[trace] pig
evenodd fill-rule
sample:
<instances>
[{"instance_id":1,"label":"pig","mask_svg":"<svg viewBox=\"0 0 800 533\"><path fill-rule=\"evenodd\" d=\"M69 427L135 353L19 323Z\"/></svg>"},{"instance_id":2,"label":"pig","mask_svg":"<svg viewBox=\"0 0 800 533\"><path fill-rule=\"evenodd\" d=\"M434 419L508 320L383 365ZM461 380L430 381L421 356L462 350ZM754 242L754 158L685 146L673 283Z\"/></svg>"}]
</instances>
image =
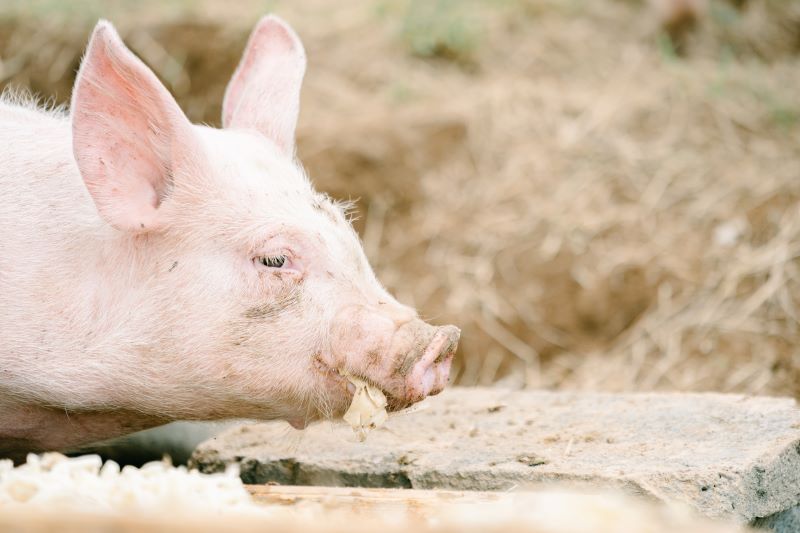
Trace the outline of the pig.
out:
<instances>
[{"instance_id":1,"label":"pig","mask_svg":"<svg viewBox=\"0 0 800 533\"><path fill-rule=\"evenodd\" d=\"M396 301L378 281L342 206L314 189L295 156L295 131L306 61L304 49L296 33L280 18L266 15L255 27L224 96L222 129L192 124L152 71L126 47L109 21L99 21L92 34L75 82L69 110L40 108L28 98L7 93L0 102L0 421L0 457L74 447L174 421L237 418L285 420L298 429L320 419L341 417L353 397L343 373L361 378L386 393L391 411L401 409L445 388L460 332L455 326L436 327L421 320L415 310Z\"/></svg>"}]
</instances>

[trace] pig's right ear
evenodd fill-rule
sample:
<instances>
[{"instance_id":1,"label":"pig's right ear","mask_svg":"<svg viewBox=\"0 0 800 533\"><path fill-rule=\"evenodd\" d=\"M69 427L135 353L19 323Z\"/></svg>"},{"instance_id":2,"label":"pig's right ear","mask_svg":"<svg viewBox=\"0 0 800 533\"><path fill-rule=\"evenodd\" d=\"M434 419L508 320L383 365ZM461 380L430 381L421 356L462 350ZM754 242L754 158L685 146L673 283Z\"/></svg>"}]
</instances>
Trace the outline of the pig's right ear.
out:
<instances>
[{"instance_id":1,"label":"pig's right ear","mask_svg":"<svg viewBox=\"0 0 800 533\"><path fill-rule=\"evenodd\" d=\"M251 129L259 132L272 141L281 151L290 156L294 153L295 131L299 110L300 91L306 65L305 51L297 35L283 20L274 16L266 16L260 20L251 34L242 58L226 90L223 105L223 127L228 128Z\"/></svg>"},{"instance_id":2,"label":"pig's right ear","mask_svg":"<svg viewBox=\"0 0 800 533\"><path fill-rule=\"evenodd\" d=\"M176 167L190 152L194 134L190 123L167 90L148 67L128 50L112 26L107 21L100 21L93 32L76 81L71 103L73 146L74 155L85 184L101 216L117 229L141 232L155 229L163 224L158 208L170 192Z\"/></svg>"}]
</instances>

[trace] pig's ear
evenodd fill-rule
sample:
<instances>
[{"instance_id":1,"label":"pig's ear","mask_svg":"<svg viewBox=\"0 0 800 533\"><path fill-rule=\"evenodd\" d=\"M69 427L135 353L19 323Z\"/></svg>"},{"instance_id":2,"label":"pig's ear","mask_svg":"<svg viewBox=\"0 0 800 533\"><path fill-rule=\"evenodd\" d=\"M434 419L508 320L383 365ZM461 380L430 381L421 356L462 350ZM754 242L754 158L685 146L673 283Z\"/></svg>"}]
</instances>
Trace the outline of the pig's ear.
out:
<instances>
[{"instance_id":1,"label":"pig's ear","mask_svg":"<svg viewBox=\"0 0 800 533\"><path fill-rule=\"evenodd\" d=\"M170 191L176 166L189 149L193 135L191 124L167 90L148 67L127 49L111 24L101 20L94 30L81 66L73 92L71 109L74 156L86 186L101 216L115 228L140 232L152 230L160 226L159 207Z\"/></svg>"},{"instance_id":2,"label":"pig's ear","mask_svg":"<svg viewBox=\"0 0 800 533\"><path fill-rule=\"evenodd\" d=\"M285 22L274 16L266 16L259 21L251 35L240 63L226 90L223 106L223 126L227 128L250 129L258 131L271 140L288 156L294 153L295 131L299 109L300 91L306 65L305 51L297 35Z\"/></svg>"}]
</instances>

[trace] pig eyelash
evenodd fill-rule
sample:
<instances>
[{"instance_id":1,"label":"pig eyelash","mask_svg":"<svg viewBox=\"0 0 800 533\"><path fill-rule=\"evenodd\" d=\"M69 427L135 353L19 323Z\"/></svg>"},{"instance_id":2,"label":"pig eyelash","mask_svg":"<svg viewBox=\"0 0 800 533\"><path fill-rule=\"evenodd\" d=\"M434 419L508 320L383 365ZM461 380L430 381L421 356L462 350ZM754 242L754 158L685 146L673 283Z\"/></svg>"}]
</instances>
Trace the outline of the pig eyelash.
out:
<instances>
[{"instance_id":1,"label":"pig eyelash","mask_svg":"<svg viewBox=\"0 0 800 533\"><path fill-rule=\"evenodd\" d=\"M257 258L257 261L263 265L269 268L274 268L278 269L283 267L287 261L287 256L282 254L281 255L271 256L262 256Z\"/></svg>"}]
</instances>

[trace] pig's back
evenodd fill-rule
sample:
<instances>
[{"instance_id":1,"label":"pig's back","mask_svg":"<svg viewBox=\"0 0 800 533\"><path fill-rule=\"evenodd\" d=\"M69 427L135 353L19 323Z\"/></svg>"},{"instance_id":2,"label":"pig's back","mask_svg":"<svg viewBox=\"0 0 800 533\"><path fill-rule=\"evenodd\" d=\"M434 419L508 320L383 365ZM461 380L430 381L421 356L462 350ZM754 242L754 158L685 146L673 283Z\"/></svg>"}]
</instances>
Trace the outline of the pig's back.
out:
<instances>
[{"instance_id":1,"label":"pig's back","mask_svg":"<svg viewBox=\"0 0 800 533\"><path fill-rule=\"evenodd\" d=\"M27 255L25 251L37 246L45 246L63 241L65 236L79 232L81 228L97 226L98 218L90 198L83 184L73 158L71 146L71 131L68 118L64 112L39 110L28 104L0 99L0 146L7 147L0 152L0 221L2 228L0 235L0 249L5 250L0 256L0 273L7 272L7 262Z\"/></svg>"},{"instance_id":2,"label":"pig's back","mask_svg":"<svg viewBox=\"0 0 800 533\"><path fill-rule=\"evenodd\" d=\"M92 240L102 226L80 177L71 152L71 133L68 118L62 113L39 111L26 104L21 105L0 99L0 186L0 338L4 339L0 348L0 362L9 363L3 359L21 341L28 341L33 328L42 328L49 318L43 309L64 295L79 270L75 255L82 249L84 257Z\"/></svg>"}]
</instances>

